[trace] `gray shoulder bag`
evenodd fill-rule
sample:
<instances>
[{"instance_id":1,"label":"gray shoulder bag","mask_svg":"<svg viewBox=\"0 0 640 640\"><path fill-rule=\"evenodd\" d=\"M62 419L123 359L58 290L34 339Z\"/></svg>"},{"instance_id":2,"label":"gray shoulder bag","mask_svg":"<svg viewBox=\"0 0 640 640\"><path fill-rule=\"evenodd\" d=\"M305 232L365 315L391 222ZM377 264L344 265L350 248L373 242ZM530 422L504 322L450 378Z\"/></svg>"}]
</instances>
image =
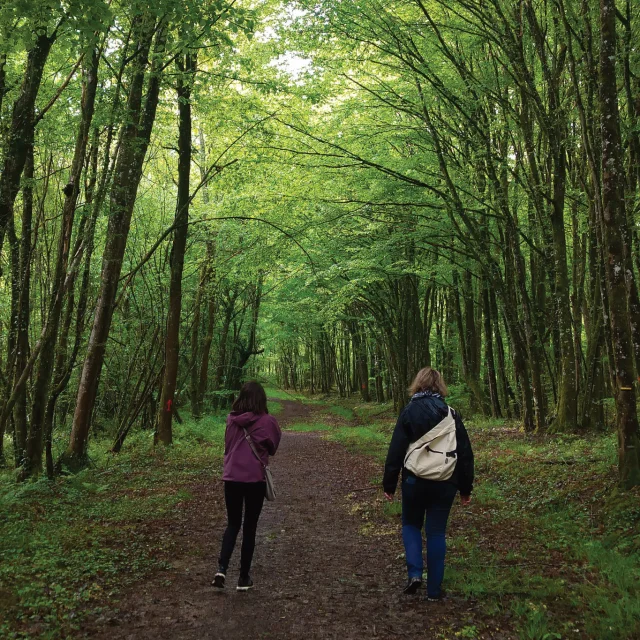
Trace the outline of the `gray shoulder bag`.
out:
<instances>
[{"instance_id":1,"label":"gray shoulder bag","mask_svg":"<svg viewBox=\"0 0 640 640\"><path fill-rule=\"evenodd\" d=\"M265 497L269 501L274 501L276 498L276 493L272 474L269 467L263 463L246 428L243 427L246 439L255 457L260 463L265 471L266 491Z\"/></svg>"}]
</instances>

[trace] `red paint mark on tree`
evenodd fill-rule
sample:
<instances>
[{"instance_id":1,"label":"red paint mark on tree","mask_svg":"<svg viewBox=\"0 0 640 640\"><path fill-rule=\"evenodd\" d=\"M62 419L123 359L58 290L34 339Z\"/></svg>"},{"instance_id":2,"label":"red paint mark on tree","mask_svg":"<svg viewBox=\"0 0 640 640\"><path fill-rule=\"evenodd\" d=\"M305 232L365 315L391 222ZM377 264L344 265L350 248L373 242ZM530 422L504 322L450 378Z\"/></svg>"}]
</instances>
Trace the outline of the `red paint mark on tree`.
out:
<instances>
[{"instance_id":1,"label":"red paint mark on tree","mask_svg":"<svg viewBox=\"0 0 640 640\"><path fill-rule=\"evenodd\" d=\"M168 399L166 405L166 412L171 412L172 408L172 399Z\"/></svg>"}]
</instances>

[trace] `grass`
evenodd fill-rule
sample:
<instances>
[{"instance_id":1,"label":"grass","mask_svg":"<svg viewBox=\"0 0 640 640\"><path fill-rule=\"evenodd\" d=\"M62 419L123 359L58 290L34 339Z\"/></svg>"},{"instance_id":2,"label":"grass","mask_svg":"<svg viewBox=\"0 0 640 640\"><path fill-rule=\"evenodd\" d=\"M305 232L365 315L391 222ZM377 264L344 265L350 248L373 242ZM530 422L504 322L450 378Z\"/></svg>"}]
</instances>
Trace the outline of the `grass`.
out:
<instances>
[{"instance_id":1,"label":"grass","mask_svg":"<svg viewBox=\"0 0 640 640\"><path fill-rule=\"evenodd\" d=\"M4 472L0 478L0 638L61 638L71 634L85 615L100 613L101 603L116 591L165 564L171 547L168 536L150 536L150 527L159 520L163 529L180 519L180 505L190 499L189 485L205 472L208 476L220 470L225 419L216 416L196 422L190 419L174 427L174 447L153 451L151 432L141 432L131 436L118 456L108 453L110 441L93 442L91 450L95 466L74 476L63 476L50 483L45 479L19 485L14 484L12 473Z\"/></svg>"},{"instance_id":2,"label":"grass","mask_svg":"<svg viewBox=\"0 0 640 640\"><path fill-rule=\"evenodd\" d=\"M271 404L271 400L284 400L304 402L308 401L308 398L304 395L296 392L288 391L275 387L266 385L265 388L266 394L269 401L269 407Z\"/></svg>"},{"instance_id":3,"label":"grass","mask_svg":"<svg viewBox=\"0 0 640 640\"><path fill-rule=\"evenodd\" d=\"M364 403L353 405L353 414L362 421L370 421L378 419L382 417L392 420L394 419L394 411L392 402L378 404L372 403Z\"/></svg>"},{"instance_id":4,"label":"grass","mask_svg":"<svg viewBox=\"0 0 640 640\"><path fill-rule=\"evenodd\" d=\"M280 415L284 409L283 404L274 400L269 400L268 405L268 409L270 414L276 416Z\"/></svg>"},{"instance_id":5,"label":"grass","mask_svg":"<svg viewBox=\"0 0 640 640\"><path fill-rule=\"evenodd\" d=\"M340 405L334 404L326 407L326 411L334 415L344 419L349 420L353 419L354 413L352 409Z\"/></svg>"},{"instance_id":6,"label":"grass","mask_svg":"<svg viewBox=\"0 0 640 640\"><path fill-rule=\"evenodd\" d=\"M343 443L352 449L362 453L373 454L380 460L386 452L390 436L387 425L379 423L365 426L342 426L332 429L329 439Z\"/></svg>"},{"instance_id":7,"label":"grass","mask_svg":"<svg viewBox=\"0 0 640 640\"><path fill-rule=\"evenodd\" d=\"M453 589L485 602L485 606L508 611L519 620L520 638L534 640L574 637L619 640L640 637L640 492L636 491L619 496L615 487L616 442L612 435L591 435L587 438L559 436L546 439L528 437L509 426L477 422L468 425L476 453L478 482L474 496L476 505L466 518L459 534L450 540L451 554L448 577Z\"/></svg>"},{"instance_id":8,"label":"grass","mask_svg":"<svg viewBox=\"0 0 640 640\"><path fill-rule=\"evenodd\" d=\"M327 431L331 429L329 425L319 422L295 422L297 423L289 424L284 427L285 431L304 432L310 432Z\"/></svg>"}]
</instances>

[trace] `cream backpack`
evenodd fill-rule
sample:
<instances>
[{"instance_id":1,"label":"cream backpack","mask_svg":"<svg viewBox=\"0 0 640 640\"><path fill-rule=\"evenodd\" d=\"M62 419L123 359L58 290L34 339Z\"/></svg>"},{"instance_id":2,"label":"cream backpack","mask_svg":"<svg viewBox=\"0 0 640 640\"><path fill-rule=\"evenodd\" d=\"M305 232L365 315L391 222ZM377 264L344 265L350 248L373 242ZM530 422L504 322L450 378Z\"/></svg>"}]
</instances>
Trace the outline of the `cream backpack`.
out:
<instances>
[{"instance_id":1,"label":"cream backpack","mask_svg":"<svg viewBox=\"0 0 640 640\"><path fill-rule=\"evenodd\" d=\"M450 407L447 416L439 423L418 440L410 444L403 465L416 476L423 479L442 481L450 479L455 469L457 458L457 446L455 420Z\"/></svg>"}]
</instances>

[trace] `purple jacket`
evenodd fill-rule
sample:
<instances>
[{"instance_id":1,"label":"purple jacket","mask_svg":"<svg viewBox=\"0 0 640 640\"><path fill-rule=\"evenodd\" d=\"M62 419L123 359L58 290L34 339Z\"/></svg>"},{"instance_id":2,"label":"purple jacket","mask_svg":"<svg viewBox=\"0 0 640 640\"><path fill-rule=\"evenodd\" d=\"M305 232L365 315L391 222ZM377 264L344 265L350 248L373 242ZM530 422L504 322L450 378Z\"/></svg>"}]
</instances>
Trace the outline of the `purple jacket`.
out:
<instances>
[{"instance_id":1,"label":"purple jacket","mask_svg":"<svg viewBox=\"0 0 640 640\"><path fill-rule=\"evenodd\" d=\"M267 414L241 413L232 412L228 415L225 436L225 448L223 474L223 481L248 482L260 482L265 480L264 468L256 458L246 440L243 428L246 428L264 465L268 465L269 457L275 455L281 438L281 430L275 418Z\"/></svg>"}]
</instances>

